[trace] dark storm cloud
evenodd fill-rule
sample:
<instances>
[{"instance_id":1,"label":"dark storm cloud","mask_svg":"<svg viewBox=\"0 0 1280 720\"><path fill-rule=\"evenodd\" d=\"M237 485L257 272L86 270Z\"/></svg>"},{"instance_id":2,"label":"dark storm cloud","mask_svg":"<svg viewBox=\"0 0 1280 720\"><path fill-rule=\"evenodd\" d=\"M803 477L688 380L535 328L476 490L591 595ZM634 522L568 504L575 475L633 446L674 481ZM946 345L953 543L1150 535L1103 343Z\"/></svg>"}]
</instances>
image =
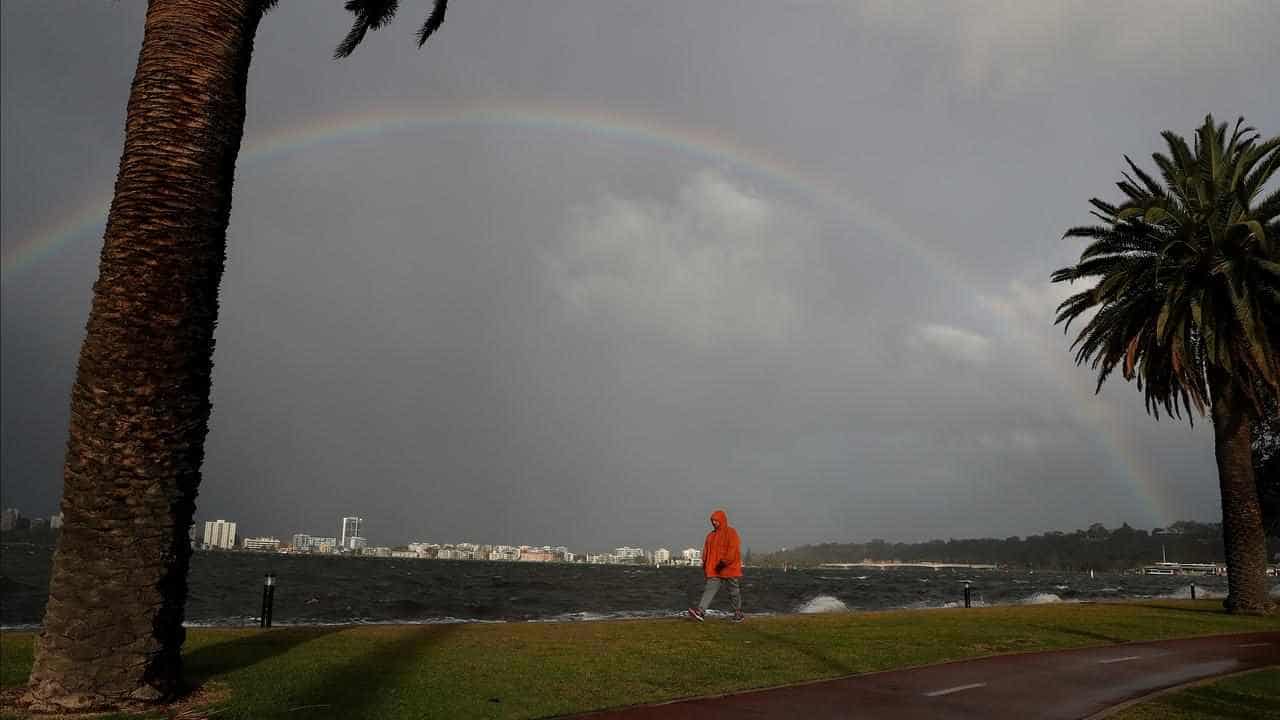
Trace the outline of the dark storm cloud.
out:
<instances>
[{"instance_id":1,"label":"dark storm cloud","mask_svg":"<svg viewBox=\"0 0 1280 720\"><path fill-rule=\"evenodd\" d=\"M335 533L340 515L364 514L373 542L446 541L565 543L576 549L697 544L709 509L723 504L754 549L826 540L1020 534L1123 521L1144 526L1216 516L1212 442L1204 427L1147 419L1135 389L1114 383L1095 397L1091 374L1074 366L1051 309L1069 290L1045 282L1081 248L1058 237L1087 218L1087 197L1108 194L1124 152L1139 158L1156 149L1159 129L1190 130L1206 112L1245 116L1269 135L1280 131L1280 105L1264 93L1280 20L1271 3L921 4L907 2L786 6L521 4L461 2L423 52L412 46L414 3L342 63L327 59L349 22L340 8L285 2L262 23L252 69L246 143L338 114L483 102L506 107L571 105L690 129L683 137L724 139L702 151L594 131L585 123L429 126L355 135L240 161L222 297L212 419L199 516L238 519L242 533ZM141 4L3 3L3 246L7 264L14 249L109 191L119 153L125 100L141 33ZM3 291L3 503L46 514L56 506L69 388L96 260L97 239L81 233L29 268L5 271ZM758 160L715 155L714 148L750 148Z\"/></svg>"}]
</instances>

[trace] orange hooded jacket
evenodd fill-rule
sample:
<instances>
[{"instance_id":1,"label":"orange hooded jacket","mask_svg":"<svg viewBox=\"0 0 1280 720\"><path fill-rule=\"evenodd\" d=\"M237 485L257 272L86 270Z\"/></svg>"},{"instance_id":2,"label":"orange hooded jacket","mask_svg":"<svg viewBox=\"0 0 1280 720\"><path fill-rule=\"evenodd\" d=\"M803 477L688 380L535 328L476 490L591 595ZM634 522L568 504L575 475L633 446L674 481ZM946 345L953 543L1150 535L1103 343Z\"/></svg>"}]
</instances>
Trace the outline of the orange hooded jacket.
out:
<instances>
[{"instance_id":1,"label":"orange hooded jacket","mask_svg":"<svg viewBox=\"0 0 1280 720\"><path fill-rule=\"evenodd\" d=\"M742 576L742 569L740 553L740 540L737 531L728 524L727 515L723 510L717 509L711 515L711 520L718 521L720 527L708 534L705 541L702 555L705 575L709 577L737 578Z\"/></svg>"}]
</instances>

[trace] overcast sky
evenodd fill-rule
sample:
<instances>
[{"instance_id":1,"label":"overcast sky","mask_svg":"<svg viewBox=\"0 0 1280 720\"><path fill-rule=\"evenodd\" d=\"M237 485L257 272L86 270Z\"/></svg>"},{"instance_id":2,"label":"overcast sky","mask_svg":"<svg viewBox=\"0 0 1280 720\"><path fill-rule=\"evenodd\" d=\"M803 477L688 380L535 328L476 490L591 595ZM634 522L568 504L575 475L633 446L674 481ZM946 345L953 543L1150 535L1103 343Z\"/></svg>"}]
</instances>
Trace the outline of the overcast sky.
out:
<instances>
[{"instance_id":1,"label":"overcast sky","mask_svg":"<svg viewBox=\"0 0 1280 720\"><path fill-rule=\"evenodd\" d=\"M1074 261L1083 246L1061 233L1088 220L1089 197L1113 198L1126 153L1148 165L1163 128L1189 135L1208 112L1225 121L1242 114L1268 137L1280 133L1280 3L1188 0L1125 2L510 2L457 0L438 34L420 51L412 40L431 3L405 0L398 19L341 62L330 57L350 23L339 2L284 1L260 26L251 69L245 147L238 169L217 338L211 427L196 517L237 520L241 534L338 534L341 515L363 515L371 544L460 541L569 545L573 550L698 545L711 509L721 506L757 551L810 542L1020 535L1101 523L1145 527L1218 518L1218 492L1209 424L1149 419L1137 388L1115 378L1095 397L1093 373L1076 366L1052 310L1071 289L1048 284L1049 273ZM42 516L56 511L75 359L83 333L143 24L143 2L3 0L2 31L2 505Z\"/></svg>"}]
</instances>

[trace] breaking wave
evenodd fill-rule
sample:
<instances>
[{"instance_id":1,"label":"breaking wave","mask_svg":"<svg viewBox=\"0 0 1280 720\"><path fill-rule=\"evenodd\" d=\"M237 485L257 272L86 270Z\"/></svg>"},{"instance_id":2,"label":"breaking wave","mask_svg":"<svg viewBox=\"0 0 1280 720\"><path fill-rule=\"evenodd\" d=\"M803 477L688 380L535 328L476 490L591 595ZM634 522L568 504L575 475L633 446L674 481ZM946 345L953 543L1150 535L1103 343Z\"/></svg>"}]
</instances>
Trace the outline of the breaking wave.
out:
<instances>
[{"instance_id":1,"label":"breaking wave","mask_svg":"<svg viewBox=\"0 0 1280 720\"><path fill-rule=\"evenodd\" d=\"M837 598L827 595L819 595L800 605L796 610L797 613L808 614L840 612L845 612L849 610L845 603Z\"/></svg>"},{"instance_id":2,"label":"breaking wave","mask_svg":"<svg viewBox=\"0 0 1280 720\"><path fill-rule=\"evenodd\" d=\"M1054 593L1039 592L1031 595L1021 600L1019 604L1027 604L1031 605L1040 604L1051 604L1063 602L1063 599L1058 595Z\"/></svg>"}]
</instances>

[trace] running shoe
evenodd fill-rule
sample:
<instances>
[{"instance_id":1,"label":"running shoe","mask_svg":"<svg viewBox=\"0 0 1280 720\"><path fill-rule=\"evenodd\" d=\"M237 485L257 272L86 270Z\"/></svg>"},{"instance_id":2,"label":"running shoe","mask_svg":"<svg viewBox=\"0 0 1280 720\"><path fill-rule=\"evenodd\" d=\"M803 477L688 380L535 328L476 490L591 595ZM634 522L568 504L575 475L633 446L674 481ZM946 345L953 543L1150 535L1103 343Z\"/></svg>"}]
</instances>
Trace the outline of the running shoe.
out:
<instances>
[{"instance_id":1,"label":"running shoe","mask_svg":"<svg viewBox=\"0 0 1280 720\"><path fill-rule=\"evenodd\" d=\"M745 617L741 610L737 610L734 614L732 618L732 622L736 623L740 623L744 621Z\"/></svg>"},{"instance_id":2,"label":"running shoe","mask_svg":"<svg viewBox=\"0 0 1280 720\"><path fill-rule=\"evenodd\" d=\"M697 607L690 607L687 613L690 618L701 623L705 621L705 612Z\"/></svg>"}]
</instances>

